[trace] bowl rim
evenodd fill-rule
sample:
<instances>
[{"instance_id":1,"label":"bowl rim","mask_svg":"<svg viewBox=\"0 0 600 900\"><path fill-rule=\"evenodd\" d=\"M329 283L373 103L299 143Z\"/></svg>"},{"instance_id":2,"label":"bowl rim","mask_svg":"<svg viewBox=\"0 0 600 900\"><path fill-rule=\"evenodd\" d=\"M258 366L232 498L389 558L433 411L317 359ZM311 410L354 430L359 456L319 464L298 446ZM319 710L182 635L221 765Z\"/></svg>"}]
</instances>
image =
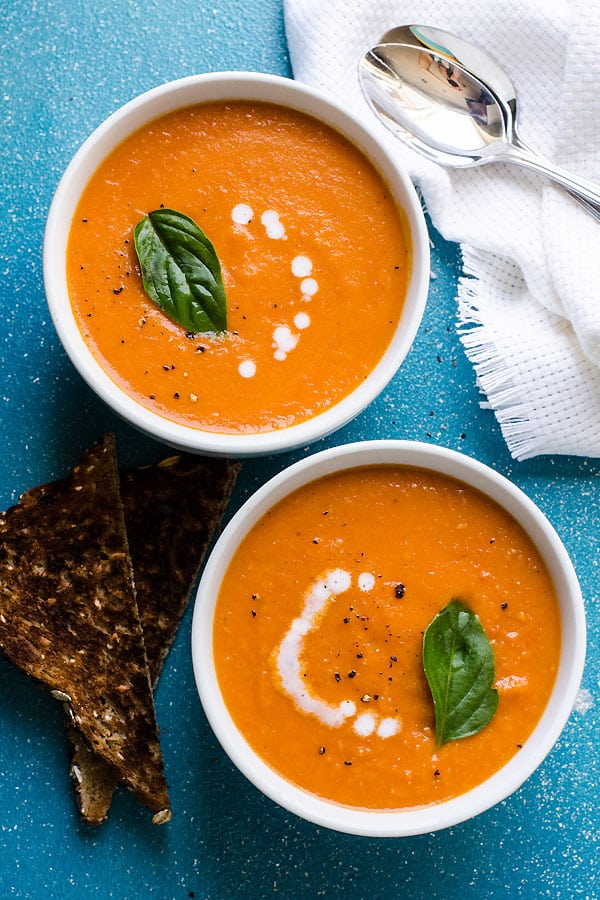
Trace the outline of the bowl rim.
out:
<instances>
[{"instance_id":1,"label":"bowl rim","mask_svg":"<svg viewBox=\"0 0 600 900\"><path fill-rule=\"evenodd\" d=\"M536 504L514 483L490 467L457 451L416 441L382 439L338 445L307 456L279 472L252 494L230 520L211 552L195 594L191 639L192 662L197 689L207 720L226 754L253 785L280 806L315 824L346 833L377 837L396 837L422 834L453 826L486 811L516 791L543 761L559 738L573 708L582 677L586 650L586 626L584 606L578 579L567 552L556 531ZM519 752L486 781L462 795L437 804L394 811L365 810L346 807L318 797L286 780L260 759L235 726L221 694L212 656L212 635L214 612L220 583L231 558L245 534L267 510L290 492L324 475L358 466L383 465L391 463L437 471L471 485L504 507L528 533L544 557L556 589L562 621L561 657L552 693L540 721Z\"/></svg>"},{"instance_id":2,"label":"bowl rim","mask_svg":"<svg viewBox=\"0 0 600 900\"><path fill-rule=\"evenodd\" d=\"M222 71L187 76L157 86L133 98L107 117L79 147L60 179L49 209L43 242L43 274L46 297L53 324L72 363L93 391L120 416L143 432L180 449L204 454L243 457L284 451L311 443L337 430L361 412L387 385L410 350L423 316L429 285L430 259L429 239L424 214L416 191L408 175L377 132L323 91L283 76L247 71ZM386 181L404 214L412 244L412 271L399 325L379 362L360 385L330 408L304 422L267 432L229 434L207 431L171 421L141 405L113 380L96 359L79 330L69 301L66 274L66 249L69 230L81 192L104 157L128 135L164 113L198 103L229 99L252 100L271 102L303 112L331 126L355 144L372 162Z\"/></svg>"}]
</instances>

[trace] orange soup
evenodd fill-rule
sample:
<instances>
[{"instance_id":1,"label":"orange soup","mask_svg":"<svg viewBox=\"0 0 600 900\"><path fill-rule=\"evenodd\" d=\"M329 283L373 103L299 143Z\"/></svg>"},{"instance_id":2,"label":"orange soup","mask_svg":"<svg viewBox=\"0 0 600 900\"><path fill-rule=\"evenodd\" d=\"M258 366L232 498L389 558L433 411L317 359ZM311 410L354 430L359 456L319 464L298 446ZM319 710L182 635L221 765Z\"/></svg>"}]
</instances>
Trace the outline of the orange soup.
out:
<instances>
[{"instance_id":1,"label":"orange soup","mask_svg":"<svg viewBox=\"0 0 600 900\"><path fill-rule=\"evenodd\" d=\"M398 809L434 803L459 795L485 780L517 753L538 722L552 691L560 655L561 623L555 590L539 553L515 520L489 498L453 479L411 467L375 466L350 469L304 486L272 508L251 530L231 560L217 600L213 639L217 675L227 708L250 745L269 765L288 780L325 799L358 808ZM498 709L480 733L436 746L433 705L422 664L423 635L430 621L454 598L478 616L494 650Z\"/></svg>"},{"instance_id":2,"label":"orange soup","mask_svg":"<svg viewBox=\"0 0 600 900\"><path fill-rule=\"evenodd\" d=\"M100 364L119 385L142 404L172 421L222 433L261 432L296 424L320 414L359 386L380 360L399 322L412 262L407 223L373 164L343 136L307 115L267 103L237 102L196 105L167 115L138 130L113 151L92 178L81 199L72 224L68 246L67 273L72 306L82 334ZM143 290L133 239L134 227L145 215L163 205L192 217L213 243L222 267L228 306L228 327L224 335L187 333L155 306Z\"/></svg>"}]
</instances>

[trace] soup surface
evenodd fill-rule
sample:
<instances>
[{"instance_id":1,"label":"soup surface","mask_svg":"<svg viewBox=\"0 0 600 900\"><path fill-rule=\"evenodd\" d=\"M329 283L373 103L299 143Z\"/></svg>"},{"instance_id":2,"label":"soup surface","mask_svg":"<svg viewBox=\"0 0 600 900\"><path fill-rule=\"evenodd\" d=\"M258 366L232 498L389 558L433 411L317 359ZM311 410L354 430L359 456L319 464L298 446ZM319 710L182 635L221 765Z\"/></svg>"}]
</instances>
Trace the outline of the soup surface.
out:
<instances>
[{"instance_id":1,"label":"soup surface","mask_svg":"<svg viewBox=\"0 0 600 900\"><path fill-rule=\"evenodd\" d=\"M341 135L307 115L274 105L239 102L191 106L150 123L117 147L95 173L81 199L72 224L68 246L67 275L72 306L85 340L109 376L143 405L176 422L224 433L269 431L304 421L327 409L361 384L385 352L402 312L411 264L408 228L387 187L371 163ZM213 243L221 263L228 302L228 331L224 334L187 334L156 307L143 291L133 240L133 229L145 214L162 206L175 209L193 218Z\"/></svg>"},{"instance_id":2,"label":"soup surface","mask_svg":"<svg viewBox=\"0 0 600 900\"><path fill-rule=\"evenodd\" d=\"M539 720L552 690L560 652L561 626L555 590L538 552L519 525L504 510L484 496L455 480L410 467L379 466L347 470L304 486L271 509L248 534L231 561L217 601L213 638L217 676L229 712L251 746L268 764L292 782L324 798L355 807L389 809L431 804L461 794L486 779L517 753ZM459 599L477 614L494 650L499 706L494 718L479 734L436 747L433 706L422 665L423 633L433 618L452 599Z\"/></svg>"}]
</instances>

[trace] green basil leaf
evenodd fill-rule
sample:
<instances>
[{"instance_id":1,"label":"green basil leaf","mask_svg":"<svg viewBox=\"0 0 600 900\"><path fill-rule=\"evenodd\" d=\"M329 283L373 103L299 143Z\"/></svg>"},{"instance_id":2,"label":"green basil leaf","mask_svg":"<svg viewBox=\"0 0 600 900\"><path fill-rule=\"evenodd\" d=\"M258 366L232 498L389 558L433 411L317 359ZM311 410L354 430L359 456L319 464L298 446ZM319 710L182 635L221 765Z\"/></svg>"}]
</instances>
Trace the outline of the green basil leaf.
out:
<instances>
[{"instance_id":1,"label":"green basil leaf","mask_svg":"<svg viewBox=\"0 0 600 900\"><path fill-rule=\"evenodd\" d=\"M219 259L210 240L192 219L178 211L162 208L150 213L135 226L134 239L145 291L167 316L188 331L197 333L226 331L227 323L226 300Z\"/></svg>"},{"instance_id":2,"label":"green basil leaf","mask_svg":"<svg viewBox=\"0 0 600 900\"><path fill-rule=\"evenodd\" d=\"M436 725L436 743L441 746L451 740L462 738L478 733L490 722L498 706L498 692L492 686L495 680L495 669L493 649L477 616L458 601L452 600L432 621L425 632L423 644L423 665L433 700Z\"/></svg>"}]
</instances>

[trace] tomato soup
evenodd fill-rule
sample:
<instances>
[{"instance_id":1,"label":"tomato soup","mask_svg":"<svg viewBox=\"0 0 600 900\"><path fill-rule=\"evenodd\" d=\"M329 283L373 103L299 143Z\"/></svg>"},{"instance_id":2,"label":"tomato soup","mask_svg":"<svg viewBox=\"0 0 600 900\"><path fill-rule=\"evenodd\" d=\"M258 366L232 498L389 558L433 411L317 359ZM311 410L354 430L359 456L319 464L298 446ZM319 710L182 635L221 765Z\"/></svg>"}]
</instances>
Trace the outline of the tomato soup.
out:
<instances>
[{"instance_id":1,"label":"tomato soup","mask_svg":"<svg viewBox=\"0 0 600 900\"><path fill-rule=\"evenodd\" d=\"M385 465L350 469L310 483L285 498L257 522L236 551L222 583L215 612L213 642L217 676L226 705L239 730L264 761L291 782L323 798L349 806L376 809L402 809L444 801L480 784L518 752L542 715L552 690L560 656L561 624L556 592L539 552L515 520L488 497L451 478L411 467ZM498 709L480 733L436 746L433 704L422 666L423 634L431 620L454 598L477 615L494 650Z\"/></svg>"},{"instance_id":2,"label":"tomato soup","mask_svg":"<svg viewBox=\"0 0 600 900\"><path fill-rule=\"evenodd\" d=\"M342 135L308 115L269 103L237 101L203 104L176 111L146 125L119 145L96 171L81 198L69 234L67 265L69 294L79 328L97 360L114 381L146 407L175 422L221 433L265 432L296 424L323 412L358 387L381 359L399 322L412 266L409 229L386 184L369 160ZM145 215L163 205L191 217L209 237L220 260L227 297L228 327L223 335L186 333L155 306L143 290L133 239L134 227Z\"/></svg>"}]
</instances>

